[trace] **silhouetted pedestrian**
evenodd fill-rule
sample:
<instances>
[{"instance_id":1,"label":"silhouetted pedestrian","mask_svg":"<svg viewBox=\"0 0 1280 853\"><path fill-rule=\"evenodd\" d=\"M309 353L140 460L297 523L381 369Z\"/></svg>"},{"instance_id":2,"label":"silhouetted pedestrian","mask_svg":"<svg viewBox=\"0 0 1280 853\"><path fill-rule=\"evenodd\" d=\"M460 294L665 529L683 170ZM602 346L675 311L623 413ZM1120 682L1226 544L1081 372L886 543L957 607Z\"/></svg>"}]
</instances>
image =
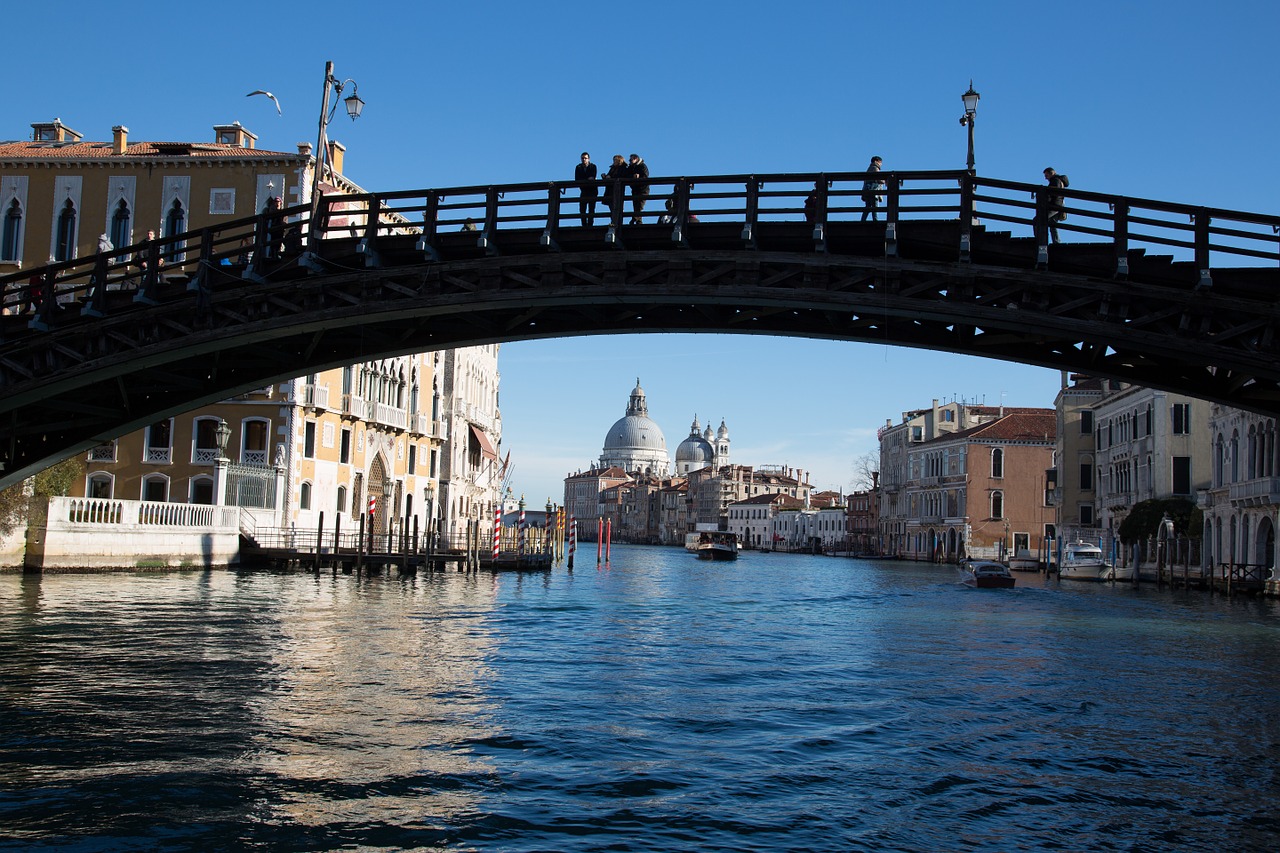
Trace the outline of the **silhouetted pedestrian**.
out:
<instances>
[{"instance_id":1,"label":"silhouetted pedestrian","mask_svg":"<svg viewBox=\"0 0 1280 853\"><path fill-rule=\"evenodd\" d=\"M630 224L637 225L642 223L642 215L649 191L649 167L638 154L632 153L630 157L627 169L627 176L631 183L631 191L633 206L633 216Z\"/></svg>"},{"instance_id":2,"label":"silhouetted pedestrian","mask_svg":"<svg viewBox=\"0 0 1280 853\"><path fill-rule=\"evenodd\" d=\"M816 181L814 188L805 199L804 204L805 221L808 223L814 223L818 222L820 198L820 193L822 186L822 181Z\"/></svg>"},{"instance_id":3,"label":"silhouetted pedestrian","mask_svg":"<svg viewBox=\"0 0 1280 853\"><path fill-rule=\"evenodd\" d=\"M1064 207L1064 197L1060 194L1050 194L1048 200L1048 223L1050 242L1055 243L1059 242L1058 223L1066 219L1066 213ZM1067 176L1058 174L1053 167L1046 167L1043 173L1049 187L1056 189L1066 188L1069 184Z\"/></svg>"},{"instance_id":4,"label":"silhouetted pedestrian","mask_svg":"<svg viewBox=\"0 0 1280 853\"><path fill-rule=\"evenodd\" d=\"M883 196L879 194L885 187L885 183L874 174L881 170L882 158L878 156L872 156L867 170L868 176L863 185L861 197L864 203L865 207L861 220L865 222L869 216L872 221L877 221L877 210L879 205L883 200Z\"/></svg>"},{"instance_id":5,"label":"silhouetted pedestrian","mask_svg":"<svg viewBox=\"0 0 1280 853\"><path fill-rule=\"evenodd\" d=\"M603 189L603 197L606 208L611 208L616 186L627 177L627 164L622 154L615 154L612 158L612 162L606 174Z\"/></svg>"},{"instance_id":6,"label":"silhouetted pedestrian","mask_svg":"<svg viewBox=\"0 0 1280 853\"><path fill-rule=\"evenodd\" d=\"M575 181L580 182L580 192L579 207L581 224L585 227L593 225L596 205L598 196L597 173L597 166L591 162L589 153L584 151L581 155L580 162L575 169Z\"/></svg>"}]
</instances>

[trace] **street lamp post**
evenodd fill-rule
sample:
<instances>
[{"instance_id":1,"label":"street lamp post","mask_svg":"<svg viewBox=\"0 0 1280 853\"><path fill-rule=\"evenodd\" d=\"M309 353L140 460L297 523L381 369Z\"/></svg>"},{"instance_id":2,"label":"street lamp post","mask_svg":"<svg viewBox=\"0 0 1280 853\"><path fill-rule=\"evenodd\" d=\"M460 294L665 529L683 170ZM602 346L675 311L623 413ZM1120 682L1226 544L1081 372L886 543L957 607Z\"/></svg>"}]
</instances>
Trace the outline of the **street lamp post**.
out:
<instances>
[{"instance_id":1,"label":"street lamp post","mask_svg":"<svg viewBox=\"0 0 1280 853\"><path fill-rule=\"evenodd\" d=\"M227 477L229 460L226 456L226 448L231 434L231 430L225 419L219 418L218 424L214 431L214 435L218 450L218 457L215 461L214 494L214 503L219 506L226 504Z\"/></svg>"},{"instance_id":2,"label":"street lamp post","mask_svg":"<svg viewBox=\"0 0 1280 853\"><path fill-rule=\"evenodd\" d=\"M972 174L975 169L974 144L974 129L977 105L980 98L979 93L975 91L971 80L968 90L962 96L965 113L960 119L960 124L967 127L968 133L967 169Z\"/></svg>"},{"instance_id":3,"label":"street lamp post","mask_svg":"<svg viewBox=\"0 0 1280 853\"><path fill-rule=\"evenodd\" d=\"M327 127L337 107L337 103L340 98L345 106L347 112L353 121L361 115L364 103L358 96L358 85L351 79L340 80L333 75L334 63L328 60L325 67L324 91L320 116L316 151L315 152L316 163L311 189L310 210L313 221L317 210L320 194L320 184L329 168L329 155L327 141ZM352 93L345 98L341 97L347 84L351 85ZM315 230L311 230L312 241L316 238ZM331 97L333 102L330 107Z\"/></svg>"}]
</instances>

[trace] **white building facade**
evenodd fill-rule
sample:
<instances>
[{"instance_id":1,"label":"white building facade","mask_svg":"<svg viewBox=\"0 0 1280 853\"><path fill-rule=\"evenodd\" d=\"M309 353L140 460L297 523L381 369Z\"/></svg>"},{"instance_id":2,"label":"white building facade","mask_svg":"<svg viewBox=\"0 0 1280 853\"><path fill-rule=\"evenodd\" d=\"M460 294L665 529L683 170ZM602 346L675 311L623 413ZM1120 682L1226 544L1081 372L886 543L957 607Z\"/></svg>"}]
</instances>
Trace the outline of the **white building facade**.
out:
<instances>
[{"instance_id":1,"label":"white building facade","mask_svg":"<svg viewBox=\"0 0 1280 853\"><path fill-rule=\"evenodd\" d=\"M1276 564L1276 530L1280 520L1280 461L1276 419L1214 404L1201 404L1209 407L1209 432L1211 436L1211 481L1208 488L1200 492L1198 503L1204 514L1202 555L1206 567L1241 566L1259 568L1263 579L1272 578Z\"/></svg>"}]
</instances>

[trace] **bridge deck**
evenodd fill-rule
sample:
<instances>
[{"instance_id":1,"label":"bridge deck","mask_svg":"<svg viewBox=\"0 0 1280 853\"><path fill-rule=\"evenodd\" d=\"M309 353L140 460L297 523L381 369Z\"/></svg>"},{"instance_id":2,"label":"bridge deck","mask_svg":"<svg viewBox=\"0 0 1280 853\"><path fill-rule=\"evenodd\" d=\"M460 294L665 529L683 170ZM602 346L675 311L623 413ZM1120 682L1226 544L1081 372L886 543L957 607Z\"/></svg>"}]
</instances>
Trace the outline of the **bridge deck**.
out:
<instances>
[{"instance_id":1,"label":"bridge deck","mask_svg":"<svg viewBox=\"0 0 1280 853\"><path fill-rule=\"evenodd\" d=\"M181 411L317 369L391 355L485 342L639 331L707 331L811 336L932 348L1112 377L1280 415L1280 310L1280 217L1068 190L982 178L965 172L877 173L884 186L878 221L863 221L862 173L654 178L641 225L629 225L634 206L623 185L607 187L613 202L590 227L577 224L578 185L549 183L404 191L323 199L312 228L307 208L295 208L0 278L0 446L0 487L54 460ZM1055 211L1067 213L1056 229L1072 242L1052 243Z\"/></svg>"}]
</instances>

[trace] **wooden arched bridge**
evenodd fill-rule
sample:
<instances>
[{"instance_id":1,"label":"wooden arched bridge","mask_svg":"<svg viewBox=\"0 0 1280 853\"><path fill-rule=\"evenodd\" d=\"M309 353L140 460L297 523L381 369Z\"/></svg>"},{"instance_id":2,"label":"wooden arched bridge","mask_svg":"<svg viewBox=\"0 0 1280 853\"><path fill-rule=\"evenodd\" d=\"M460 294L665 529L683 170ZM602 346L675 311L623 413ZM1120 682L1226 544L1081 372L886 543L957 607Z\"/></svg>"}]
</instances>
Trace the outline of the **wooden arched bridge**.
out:
<instances>
[{"instance_id":1,"label":"wooden arched bridge","mask_svg":"<svg viewBox=\"0 0 1280 853\"><path fill-rule=\"evenodd\" d=\"M632 224L635 186L607 183L593 221L579 219L579 185L572 182L482 186L323 197L315 210L293 208L1 278L5 313L0 323L0 487L56 460L184 410L315 370L378 357L480 343L607 333L700 331L801 336L886 343L977 355L1131 381L1262 412L1280 414L1280 351L1276 296L1280 281L1280 217L1087 192L991 179L964 172L882 172L875 220L862 197L864 172L653 178L639 224ZM1054 225L1065 242L1050 242Z\"/></svg>"}]
</instances>

